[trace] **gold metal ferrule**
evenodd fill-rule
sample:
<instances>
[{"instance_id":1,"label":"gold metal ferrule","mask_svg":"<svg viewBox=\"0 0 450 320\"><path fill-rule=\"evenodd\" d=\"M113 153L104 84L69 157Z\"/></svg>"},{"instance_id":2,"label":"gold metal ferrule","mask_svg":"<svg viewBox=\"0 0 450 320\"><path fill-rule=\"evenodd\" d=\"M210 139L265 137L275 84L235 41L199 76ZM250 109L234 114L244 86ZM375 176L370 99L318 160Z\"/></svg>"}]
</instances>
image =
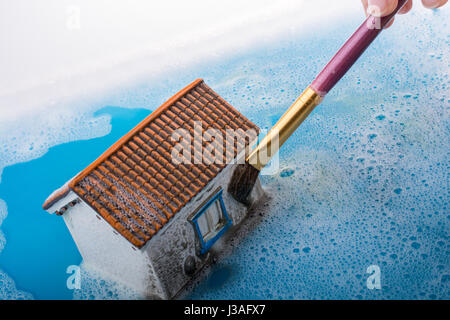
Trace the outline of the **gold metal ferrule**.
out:
<instances>
[{"instance_id":1,"label":"gold metal ferrule","mask_svg":"<svg viewBox=\"0 0 450 320\"><path fill-rule=\"evenodd\" d=\"M250 164L259 170L262 170L269 162L272 157L277 153L279 149L309 115L317 105L318 105L322 102L323 98L311 88L309 86L287 111L286 111L276 124L249 155L246 160Z\"/></svg>"}]
</instances>

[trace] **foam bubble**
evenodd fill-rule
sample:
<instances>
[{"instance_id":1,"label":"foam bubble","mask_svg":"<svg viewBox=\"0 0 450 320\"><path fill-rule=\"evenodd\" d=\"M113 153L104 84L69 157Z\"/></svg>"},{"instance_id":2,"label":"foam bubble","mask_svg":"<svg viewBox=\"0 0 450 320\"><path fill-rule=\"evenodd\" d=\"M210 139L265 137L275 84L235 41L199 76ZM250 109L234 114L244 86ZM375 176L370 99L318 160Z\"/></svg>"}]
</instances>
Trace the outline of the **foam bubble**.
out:
<instances>
[{"instance_id":1,"label":"foam bubble","mask_svg":"<svg viewBox=\"0 0 450 320\"><path fill-rule=\"evenodd\" d=\"M1 227L3 220L6 218L7 214L7 210L6 203L2 200L0 198L0 227ZM2 251L6 242L5 238L0 228L0 252Z\"/></svg>"},{"instance_id":2,"label":"foam bubble","mask_svg":"<svg viewBox=\"0 0 450 320\"><path fill-rule=\"evenodd\" d=\"M17 289L13 280L5 273L0 270L0 300L29 300L34 299L32 295L26 292Z\"/></svg>"},{"instance_id":3,"label":"foam bubble","mask_svg":"<svg viewBox=\"0 0 450 320\"><path fill-rule=\"evenodd\" d=\"M142 299L142 297L131 289L106 278L99 272L83 263L80 265L81 277L82 280L80 289L75 289L72 297L76 300L109 300Z\"/></svg>"},{"instance_id":4,"label":"foam bubble","mask_svg":"<svg viewBox=\"0 0 450 320\"><path fill-rule=\"evenodd\" d=\"M398 18L394 26L381 37L281 150L280 172L272 176L263 176L263 181L272 200L258 208L241 233L242 241L232 246L233 253L213 267L205 282L199 283L190 297L197 299L448 299L448 276L450 272L448 260L448 192L447 188L449 135L448 126L448 49L446 35L440 29L445 28L449 9L436 13L425 11ZM273 53L275 63L258 57L231 70L230 78L239 73L249 75L226 84L223 89L233 105L250 106L250 118L262 126L270 126L289 105L299 87L310 75L300 60L306 54L301 45L289 45ZM366 268L377 264L381 270L382 290L368 290ZM234 271L220 290L206 286L216 277L214 270L226 267ZM310 58L308 68L317 69L326 59L320 52L334 52L328 44L317 40L319 56ZM272 116L271 123L267 123L267 115ZM422 53L432 51L428 57Z\"/></svg>"},{"instance_id":5,"label":"foam bubble","mask_svg":"<svg viewBox=\"0 0 450 320\"><path fill-rule=\"evenodd\" d=\"M93 106L82 105L84 103L74 103L60 106L54 105L50 112L34 113L22 116L16 121L0 122L0 174L4 167L17 163L24 162L42 156L51 147L63 143L78 140L89 139L106 135L111 129L109 116L105 115L93 118L92 111Z\"/></svg>"},{"instance_id":6,"label":"foam bubble","mask_svg":"<svg viewBox=\"0 0 450 320\"><path fill-rule=\"evenodd\" d=\"M63 98L84 96L89 92L97 95L101 92L107 92L151 75L156 78L176 70L185 69L206 61L217 61L222 57L232 55L243 50L275 40L284 35L297 36L305 30L304 26L316 25L319 17L326 15L329 24L344 13L355 12L361 13L360 5L351 0L341 1L339 5L331 6L324 0L323 4L304 1L281 0L274 3L268 0L229 1L212 5L209 0L201 0L190 3L178 0L159 2L144 2L136 0L127 3L104 1L93 1L83 0L76 3L80 16L80 28L75 30L66 27L69 16L66 11L69 7L63 2L46 3L46 14L42 15L37 4L25 7L20 2L1 10L3 22L9 25L8 34L2 35L3 47L8 48L7 57L0 59L0 67L3 76L0 80L0 120L25 115L41 106L41 110L49 110L50 102ZM33 53L32 59L29 53L32 47Z\"/></svg>"},{"instance_id":7,"label":"foam bubble","mask_svg":"<svg viewBox=\"0 0 450 320\"><path fill-rule=\"evenodd\" d=\"M74 105L53 106L55 112L32 113L29 115L23 115L16 121L8 121L4 122L0 121L0 183L3 169L7 166L37 158L45 154L50 147L66 142L83 139L89 139L105 135L111 130L110 121L110 116L105 116L93 117L92 112L92 106L83 106L81 101ZM29 293L16 289L13 279L9 277L6 273L0 270L0 300L7 299L31 299L34 297ZM0 228L2 223L8 214L6 205L4 201L0 199ZM6 244L6 239L0 229L0 254Z\"/></svg>"},{"instance_id":8,"label":"foam bubble","mask_svg":"<svg viewBox=\"0 0 450 320\"><path fill-rule=\"evenodd\" d=\"M20 300L27 299L25 300L33 299L33 296L31 294L17 289L14 282L12 278L10 278L7 274L0 270L0 300ZM7 214L6 206L5 202L0 199L0 227ZM5 238L3 234L0 229L0 252L2 251L6 242Z\"/></svg>"},{"instance_id":9,"label":"foam bubble","mask_svg":"<svg viewBox=\"0 0 450 320\"><path fill-rule=\"evenodd\" d=\"M445 152L448 148L448 59L445 34L439 31L448 17L448 10L437 14L428 11L399 18L396 24L380 38L285 146L282 151L282 168L289 168L282 174L264 177L264 183L272 196L272 201L259 209L257 228L243 228L246 236L231 257L220 262L219 267L227 272L211 273L221 281L208 281L198 287L193 296L203 298L404 298L431 298L448 297L448 242L446 227L450 216L445 212L447 195L441 181L446 181L448 156ZM38 85L39 89L18 99L11 91L1 98L0 167L37 157L53 145L77 139L87 139L107 133L110 128L108 118L92 118L92 111L98 107L84 98L83 85L98 90L94 83L101 83L104 89L137 77L142 72L166 70L174 57L160 51L148 66L141 61L132 62L128 72L123 66L90 77L85 75L57 83ZM322 37L304 37L302 43L286 41L279 47L258 52L258 47L245 56L204 71L212 87L261 127L270 127L320 69L353 27L349 25L330 31ZM88 280L86 287L73 295L76 299L137 297L107 281L103 282L101 275L84 271ZM241 49L245 39L256 36L250 32L244 38L232 39L238 29L232 29L230 38L220 38L209 53L220 56L229 50ZM372 264L379 264L383 273L383 291L369 291L365 286L366 268ZM128 97L121 91L116 101L129 105L131 101L149 101L143 92L146 88L132 88ZM190 57L174 67L182 70L191 62L203 59L204 46L190 46ZM62 92L65 98L81 94L83 103L63 104L64 99L53 96L48 92ZM304 12L321 14L314 3L314 8ZM194 70L188 70L185 79L191 77ZM266 23L264 32L275 25ZM163 69L153 69L160 62ZM254 22L261 25L261 20L257 17Z\"/></svg>"},{"instance_id":10,"label":"foam bubble","mask_svg":"<svg viewBox=\"0 0 450 320\"><path fill-rule=\"evenodd\" d=\"M0 10L1 20L9 26L8 33L0 33L0 46L8 49L0 51L0 67L2 74L0 81L0 180L3 169L7 166L31 160L43 155L53 146L67 142L98 137L106 134L111 130L108 116L93 117L92 113L105 105L97 103L97 97L104 97L125 87L150 78L154 80L157 76L220 57L265 41L272 40L295 25L302 25L314 20L314 14L302 14L306 2L282 0L275 5L272 1L230 1L212 6L209 1L204 0L193 3L182 1L167 1L163 3L144 3L140 1L121 3L77 1L81 22L80 29L75 30L67 27L70 12L63 2L47 2L45 13L37 7L16 3ZM130 98L140 107L146 106L149 100L145 93L137 95L138 102L122 91L113 100L122 106L129 106ZM0 230L0 252L6 241ZM6 207L2 207L0 222L7 216ZM337 11L329 7L330 16L337 17ZM166 23L168 14L172 23ZM185 14L187 7L192 14ZM318 14L315 9L308 12Z\"/></svg>"}]
</instances>

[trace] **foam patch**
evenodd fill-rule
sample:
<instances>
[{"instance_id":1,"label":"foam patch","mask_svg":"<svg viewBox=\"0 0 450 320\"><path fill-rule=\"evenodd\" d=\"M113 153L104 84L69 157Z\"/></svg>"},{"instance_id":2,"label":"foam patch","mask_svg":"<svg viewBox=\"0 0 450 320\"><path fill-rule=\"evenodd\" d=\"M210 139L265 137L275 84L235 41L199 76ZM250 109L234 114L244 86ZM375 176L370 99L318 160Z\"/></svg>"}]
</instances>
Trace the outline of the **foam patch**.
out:
<instances>
[{"instance_id":1,"label":"foam patch","mask_svg":"<svg viewBox=\"0 0 450 320\"><path fill-rule=\"evenodd\" d=\"M117 300L142 299L142 297L131 289L110 280L97 271L84 264L81 265L81 276L82 280L80 289L74 290L73 297L76 300Z\"/></svg>"},{"instance_id":2,"label":"foam patch","mask_svg":"<svg viewBox=\"0 0 450 320\"><path fill-rule=\"evenodd\" d=\"M448 116L448 40L443 29L448 28L448 8L441 11L422 11L397 18L395 25L381 36L324 102L299 129L282 150L280 171L275 175L263 177L263 182L273 200L258 212L262 217L256 228L247 229L247 236L231 254L211 270L210 278L195 288L192 298L218 299L301 299L324 298L332 299L449 298L448 283L450 272L448 229L448 171L449 129ZM256 46L224 60L192 61L192 69L186 69L187 61L178 66L168 81L158 87L151 75L112 93L110 97L88 100L84 94L78 101L42 98L43 104L38 108L30 104L17 105L17 112L11 112L13 98L2 100L4 118L0 119L0 168L41 156L52 146L65 142L102 136L111 130L108 116L92 118L92 111L109 104L125 106L156 106L192 79L193 74L203 76L211 86L240 111L262 128L270 128L359 23L359 18L345 25L329 26L311 37L303 35L294 41L295 32L275 45ZM83 269L88 279L81 290L74 293L76 299L138 298L134 293L107 281L102 276ZM380 266L382 274L382 290L368 290L366 268L374 264ZM12 279L1 273L0 297L16 297ZM75 90L63 91L70 97L78 96L81 86L74 86ZM111 83L127 82L116 75ZM0 208L0 217L6 217L6 206ZM224 54L218 45L212 52ZM50 91L58 91L59 86L50 85ZM96 82L101 78L94 77L89 81ZM232 48L241 48L239 43Z\"/></svg>"},{"instance_id":3,"label":"foam patch","mask_svg":"<svg viewBox=\"0 0 450 320\"><path fill-rule=\"evenodd\" d=\"M401 17L391 29L384 33L329 96L283 147L279 174L263 177L263 183L272 199L267 206L261 206L256 214L263 217L256 227L250 226L242 233L247 235L229 257L212 268L206 280L198 284L190 298L197 299L448 299L449 260L448 215L448 166L449 133L448 110L448 49L446 37L440 30L447 27L448 10L441 12L424 11ZM308 57L302 44L288 44L282 49L245 61L230 72L228 81L223 83L223 88L232 98L232 105L252 106L250 118L260 125L270 127L289 105L302 86L336 48L325 41L317 40L307 52L319 52L318 56ZM377 265L381 270L381 290L370 290L367 286L367 267ZM301 57L307 57L309 71L306 69ZM227 280L223 281L223 269L227 270ZM268 124L266 115L273 115Z\"/></svg>"},{"instance_id":4,"label":"foam patch","mask_svg":"<svg viewBox=\"0 0 450 320\"><path fill-rule=\"evenodd\" d=\"M14 280L1 270L0 271L0 300L28 300L33 299L32 295L26 292L17 289L15 285ZM3 221L7 214L6 205L0 198L0 228ZM0 252L2 251L6 242L5 238L3 234L0 229Z\"/></svg>"}]
</instances>

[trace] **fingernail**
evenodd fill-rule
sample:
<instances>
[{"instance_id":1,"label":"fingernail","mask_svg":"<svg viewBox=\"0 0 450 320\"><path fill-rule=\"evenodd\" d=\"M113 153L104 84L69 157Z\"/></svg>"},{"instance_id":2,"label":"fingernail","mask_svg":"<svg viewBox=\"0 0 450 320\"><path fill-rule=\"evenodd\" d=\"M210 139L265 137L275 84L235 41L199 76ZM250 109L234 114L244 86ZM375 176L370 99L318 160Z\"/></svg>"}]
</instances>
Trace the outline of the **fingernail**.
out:
<instances>
[{"instance_id":1,"label":"fingernail","mask_svg":"<svg viewBox=\"0 0 450 320\"><path fill-rule=\"evenodd\" d=\"M431 9L439 7L442 1L438 0L422 0L424 6Z\"/></svg>"},{"instance_id":2,"label":"fingernail","mask_svg":"<svg viewBox=\"0 0 450 320\"><path fill-rule=\"evenodd\" d=\"M368 3L368 14L373 15L371 16L379 17L385 15L389 9L389 4L388 0L369 0Z\"/></svg>"}]
</instances>

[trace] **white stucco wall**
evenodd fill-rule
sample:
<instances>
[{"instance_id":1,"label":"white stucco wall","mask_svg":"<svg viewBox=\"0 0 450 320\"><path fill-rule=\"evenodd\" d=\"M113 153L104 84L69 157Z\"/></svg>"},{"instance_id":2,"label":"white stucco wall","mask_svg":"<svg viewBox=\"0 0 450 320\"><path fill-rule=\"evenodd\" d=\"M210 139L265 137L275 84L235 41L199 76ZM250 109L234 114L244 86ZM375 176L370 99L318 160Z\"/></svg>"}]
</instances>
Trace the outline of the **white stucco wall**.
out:
<instances>
[{"instance_id":1,"label":"white stucco wall","mask_svg":"<svg viewBox=\"0 0 450 320\"><path fill-rule=\"evenodd\" d=\"M78 197L73 191L71 191L63 198L62 198L56 202L49 208L46 211L53 214L54 213L59 210L70 202L79 198Z\"/></svg>"},{"instance_id":2,"label":"white stucco wall","mask_svg":"<svg viewBox=\"0 0 450 320\"><path fill-rule=\"evenodd\" d=\"M193 277L184 273L184 261L190 256L195 257L197 270L200 270L208 261L208 254L201 258L197 254L199 247L199 243L193 225L189 222L188 217L197 209L202 205L204 201L220 187L223 191L222 197L228 214L234 226L240 224L247 214L247 207L235 200L227 191L229 182L234 169L234 165L229 165L220 173L193 199L178 213L173 217L171 221L148 242L144 248L151 260L162 285L165 289L169 298L174 297ZM257 192L252 192L252 196L254 200L262 195L258 179L257 188ZM220 249L223 242L219 240L209 251L213 254L215 249Z\"/></svg>"},{"instance_id":3,"label":"white stucco wall","mask_svg":"<svg viewBox=\"0 0 450 320\"><path fill-rule=\"evenodd\" d=\"M82 256L85 263L110 277L116 281L134 289L139 293L150 298L166 298L155 275L151 261L146 253L136 248L128 241L124 237L119 234L90 207L86 203L82 202L69 209L63 216L65 222Z\"/></svg>"},{"instance_id":4,"label":"white stucco wall","mask_svg":"<svg viewBox=\"0 0 450 320\"><path fill-rule=\"evenodd\" d=\"M223 189L222 197L229 217L232 221L233 226L239 225L246 216L248 208L235 200L227 191L229 182L235 166L230 164L178 213L141 249L135 247L115 230L88 205L82 201L73 207L69 207L63 216L65 222L83 258L85 264L97 270L116 281L130 287L147 298L172 299L192 279L193 275L187 275L184 270L184 265L186 258L191 257L195 258L197 272L208 263L210 253L214 254L215 250L221 251L226 243L227 233L212 247L206 255L199 256L200 244L193 226L188 217L202 205L219 188ZM71 191L67 196L56 203L50 208L50 212L58 210L67 203L78 197ZM251 195L252 202L258 200L263 194L259 179Z\"/></svg>"}]
</instances>

